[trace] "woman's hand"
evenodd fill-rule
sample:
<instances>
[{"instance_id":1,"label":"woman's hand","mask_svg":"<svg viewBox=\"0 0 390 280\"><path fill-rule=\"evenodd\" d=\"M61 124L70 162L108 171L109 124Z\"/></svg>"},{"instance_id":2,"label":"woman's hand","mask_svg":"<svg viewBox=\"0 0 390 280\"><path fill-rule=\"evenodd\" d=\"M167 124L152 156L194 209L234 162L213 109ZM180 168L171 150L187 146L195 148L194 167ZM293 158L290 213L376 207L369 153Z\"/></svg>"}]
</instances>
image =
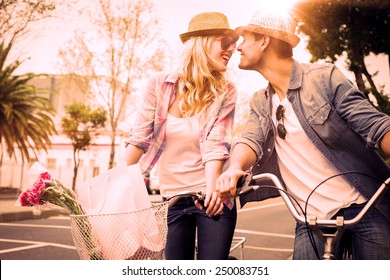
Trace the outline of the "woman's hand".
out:
<instances>
[{"instance_id":1,"label":"woman's hand","mask_svg":"<svg viewBox=\"0 0 390 280\"><path fill-rule=\"evenodd\" d=\"M219 160L212 160L205 163L206 185L206 195L204 205L207 209L206 210L206 214L210 217L216 216L221 214L223 210L223 203L221 199L216 191L216 181L218 177L222 172L222 168L225 161Z\"/></svg>"},{"instance_id":2,"label":"woman's hand","mask_svg":"<svg viewBox=\"0 0 390 280\"><path fill-rule=\"evenodd\" d=\"M224 206L224 205L221 199L216 191L211 191L206 193L206 197L204 203L205 208L206 206L206 214L210 217L217 216L221 214L223 210Z\"/></svg>"}]
</instances>

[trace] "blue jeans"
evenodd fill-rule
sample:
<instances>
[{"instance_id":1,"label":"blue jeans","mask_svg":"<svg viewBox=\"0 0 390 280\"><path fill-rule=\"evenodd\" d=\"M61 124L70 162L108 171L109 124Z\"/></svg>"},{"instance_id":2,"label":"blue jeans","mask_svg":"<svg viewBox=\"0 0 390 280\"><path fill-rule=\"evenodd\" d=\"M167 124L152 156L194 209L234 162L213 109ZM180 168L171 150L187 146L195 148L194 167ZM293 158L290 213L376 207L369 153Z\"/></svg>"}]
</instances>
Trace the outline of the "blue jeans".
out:
<instances>
[{"instance_id":1,"label":"blue jeans","mask_svg":"<svg viewBox=\"0 0 390 280\"><path fill-rule=\"evenodd\" d=\"M334 252L336 259L341 259L344 248L350 244L352 252L352 258L359 260L390 260L390 223L377 209L372 208L366 215L361 222L354 226L346 229L341 240L337 244ZM306 226L298 224L297 223L296 230L293 259L296 260L309 260L318 259L308 237ZM364 205L353 204L349 207L340 210L333 218L337 216L344 216L344 219L352 219L357 215L364 206ZM322 242L313 231L313 234L320 258L323 256L324 250L323 242Z\"/></svg>"},{"instance_id":2,"label":"blue jeans","mask_svg":"<svg viewBox=\"0 0 390 280\"><path fill-rule=\"evenodd\" d=\"M236 206L231 210L225 206L222 214L216 218L210 218L205 213L205 209L201 210L195 207L192 198L180 198L168 211L168 231L167 242L165 252L165 258L168 260L193 260L195 256L195 251L196 229L198 229L197 238L197 252L196 259L201 260L221 260L228 259L230 247L234 233L237 217L236 210Z\"/></svg>"}]
</instances>

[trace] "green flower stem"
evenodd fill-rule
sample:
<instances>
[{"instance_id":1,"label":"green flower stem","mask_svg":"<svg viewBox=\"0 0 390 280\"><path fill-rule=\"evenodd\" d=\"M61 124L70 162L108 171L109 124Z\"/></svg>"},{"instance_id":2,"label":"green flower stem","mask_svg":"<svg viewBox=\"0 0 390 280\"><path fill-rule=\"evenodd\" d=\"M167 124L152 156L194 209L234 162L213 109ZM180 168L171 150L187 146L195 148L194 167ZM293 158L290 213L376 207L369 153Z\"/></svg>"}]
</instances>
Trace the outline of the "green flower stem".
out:
<instances>
[{"instance_id":1,"label":"green flower stem","mask_svg":"<svg viewBox=\"0 0 390 280\"><path fill-rule=\"evenodd\" d=\"M68 210L71 214L80 215L84 214L76 199L74 197L64 193L53 187L49 187L44 190L44 191L41 197L41 198L45 198L42 200L46 200L56 205L64 208Z\"/></svg>"},{"instance_id":2,"label":"green flower stem","mask_svg":"<svg viewBox=\"0 0 390 280\"><path fill-rule=\"evenodd\" d=\"M72 215L78 216L76 220L76 225L79 231L82 235L83 241L85 245L88 249L89 255L90 260L99 260L103 259L101 253L95 243L92 232L92 228L87 216L82 216L85 215L81 206L78 202L76 193L71 189L62 184L58 179L53 177L52 176L50 180L43 180L44 188L41 192L37 194L39 199L39 204L34 205L37 207L43 203L49 203L55 205L59 207L65 212ZM38 185L37 189L41 190L42 181L37 181Z\"/></svg>"}]
</instances>

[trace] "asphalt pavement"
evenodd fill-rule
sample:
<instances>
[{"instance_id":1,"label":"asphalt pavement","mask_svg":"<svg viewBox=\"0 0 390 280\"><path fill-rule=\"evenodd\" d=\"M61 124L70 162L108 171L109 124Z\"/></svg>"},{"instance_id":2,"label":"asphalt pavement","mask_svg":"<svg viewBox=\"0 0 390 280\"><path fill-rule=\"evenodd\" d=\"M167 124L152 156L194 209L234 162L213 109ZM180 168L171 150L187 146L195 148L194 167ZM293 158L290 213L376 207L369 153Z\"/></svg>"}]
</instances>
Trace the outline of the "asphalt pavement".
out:
<instances>
[{"instance_id":1,"label":"asphalt pavement","mask_svg":"<svg viewBox=\"0 0 390 280\"><path fill-rule=\"evenodd\" d=\"M267 221L267 214L267 205L260 206L254 205L254 208L240 209L240 218L237 225L237 234L238 238L246 237L245 250L246 259L291 259L291 252L292 240L291 238L292 230L288 230L283 234L277 234L281 230L272 226L267 226L267 228L262 228L263 223L253 223L253 221ZM27 220L42 219L62 215L69 216L66 213L46 207L39 209L35 207L29 207L15 206L19 193L14 191L8 191L0 188L0 223L9 223ZM284 210L284 214L281 214L277 226L289 224L291 223L289 215ZM157 202L161 201L160 195L151 195L151 202ZM240 259L241 250L236 250L233 255ZM281 202L276 201L276 204L281 204ZM273 203L272 201L267 203Z\"/></svg>"}]
</instances>

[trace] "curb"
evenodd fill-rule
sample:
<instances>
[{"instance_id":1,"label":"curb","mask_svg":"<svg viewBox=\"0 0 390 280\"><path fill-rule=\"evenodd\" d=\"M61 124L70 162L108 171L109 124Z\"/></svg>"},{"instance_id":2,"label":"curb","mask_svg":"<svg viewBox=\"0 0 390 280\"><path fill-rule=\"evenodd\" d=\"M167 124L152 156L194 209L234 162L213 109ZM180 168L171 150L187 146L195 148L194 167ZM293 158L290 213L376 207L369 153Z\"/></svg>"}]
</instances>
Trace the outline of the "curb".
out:
<instances>
[{"instance_id":1,"label":"curb","mask_svg":"<svg viewBox=\"0 0 390 280\"><path fill-rule=\"evenodd\" d=\"M8 212L0 213L0 223L8 222L12 222L25 220L36 219L47 218L53 216L63 215L64 213L61 212L57 210L43 210L32 209L34 210L30 210L15 212Z\"/></svg>"}]
</instances>

